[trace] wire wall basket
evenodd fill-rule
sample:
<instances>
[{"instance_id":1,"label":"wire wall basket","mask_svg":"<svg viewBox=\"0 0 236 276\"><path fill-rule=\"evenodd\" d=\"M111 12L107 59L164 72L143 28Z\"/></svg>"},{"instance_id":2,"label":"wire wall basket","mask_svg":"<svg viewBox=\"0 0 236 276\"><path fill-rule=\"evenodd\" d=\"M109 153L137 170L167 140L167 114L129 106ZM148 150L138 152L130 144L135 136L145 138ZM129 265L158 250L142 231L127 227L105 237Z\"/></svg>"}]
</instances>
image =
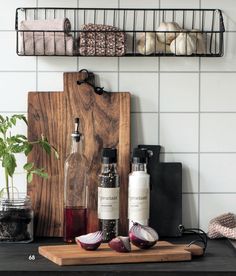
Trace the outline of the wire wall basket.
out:
<instances>
[{"instance_id":1,"label":"wire wall basket","mask_svg":"<svg viewBox=\"0 0 236 276\"><path fill-rule=\"evenodd\" d=\"M223 34L225 30L222 13L220 9L109 9L99 8L95 9L87 8L28 8L25 7L16 9L16 23L17 40L16 51L18 55L23 56L133 56L184 56L219 57L223 55Z\"/></svg>"}]
</instances>

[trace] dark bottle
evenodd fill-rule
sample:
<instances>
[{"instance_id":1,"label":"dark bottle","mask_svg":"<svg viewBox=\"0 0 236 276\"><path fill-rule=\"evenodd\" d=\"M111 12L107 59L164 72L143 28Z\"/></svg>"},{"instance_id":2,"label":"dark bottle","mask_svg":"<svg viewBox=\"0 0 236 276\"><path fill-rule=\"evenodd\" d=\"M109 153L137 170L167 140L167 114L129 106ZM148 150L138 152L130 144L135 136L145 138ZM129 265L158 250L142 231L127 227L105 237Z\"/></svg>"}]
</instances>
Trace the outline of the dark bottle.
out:
<instances>
[{"instance_id":1,"label":"dark bottle","mask_svg":"<svg viewBox=\"0 0 236 276\"><path fill-rule=\"evenodd\" d=\"M102 154L102 165L101 174L99 175L98 196L98 209L99 227L103 234L103 241L108 242L118 235L119 211L119 177L117 171L117 150L112 148L104 148Z\"/></svg>"},{"instance_id":2,"label":"dark bottle","mask_svg":"<svg viewBox=\"0 0 236 276\"><path fill-rule=\"evenodd\" d=\"M75 129L71 136L72 138L71 151L65 162L65 175L64 198L64 241L70 243L75 241L75 237L81 235L86 234L87 216L87 204L86 183L85 166L83 157L82 152L82 136L79 130L79 118L75 118Z\"/></svg>"}]
</instances>

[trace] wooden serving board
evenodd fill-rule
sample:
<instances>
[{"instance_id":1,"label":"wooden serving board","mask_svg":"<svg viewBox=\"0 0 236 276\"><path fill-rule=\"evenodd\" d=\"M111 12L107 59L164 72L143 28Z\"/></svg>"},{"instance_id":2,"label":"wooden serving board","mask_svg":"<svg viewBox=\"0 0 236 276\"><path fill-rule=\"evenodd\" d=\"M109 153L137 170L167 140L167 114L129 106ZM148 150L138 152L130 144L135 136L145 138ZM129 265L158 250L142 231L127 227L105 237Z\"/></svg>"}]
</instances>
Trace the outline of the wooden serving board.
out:
<instances>
[{"instance_id":1,"label":"wooden serving board","mask_svg":"<svg viewBox=\"0 0 236 276\"><path fill-rule=\"evenodd\" d=\"M41 149L35 148L27 161L34 162L37 167L45 167L50 177L47 181L36 177L33 183L28 184L28 193L31 197L35 214L36 236L63 236L63 221L64 167L65 158L70 153L71 133L73 130L75 117L80 117L81 121L81 131L85 137L84 142L84 155L86 156L88 172L87 182L88 186L88 232L92 232L98 230L97 211L97 181L100 170L101 151L103 147L116 147L118 150L118 165L120 177L120 202L122 202L120 209L120 234L127 232L127 191L129 167L130 149L130 93L126 92L104 93L101 95L96 94L92 88L86 84L78 85L76 81L85 79L86 73L64 73L64 92L29 92L28 99L28 137L32 141L36 139L43 133L54 146L58 149L60 156L60 160L58 161L44 154ZM91 81L95 81L93 73L90 77Z\"/></svg>"},{"instance_id":2,"label":"wooden serving board","mask_svg":"<svg viewBox=\"0 0 236 276\"><path fill-rule=\"evenodd\" d=\"M132 251L129 253L120 253L116 252L109 248L108 244L103 244L95 251L87 251L83 249L78 245L69 245L47 246L43 246L39 247L39 254L43 256L53 262L61 266L66 265L77 265L100 264L125 263L160 262L188 261L192 260L192 256L199 256L203 255L203 250L200 246L196 245L192 245L189 247L185 244L174 244L163 241L159 241L157 245L150 249L146 250L141 250L136 247L132 247Z\"/></svg>"}]
</instances>

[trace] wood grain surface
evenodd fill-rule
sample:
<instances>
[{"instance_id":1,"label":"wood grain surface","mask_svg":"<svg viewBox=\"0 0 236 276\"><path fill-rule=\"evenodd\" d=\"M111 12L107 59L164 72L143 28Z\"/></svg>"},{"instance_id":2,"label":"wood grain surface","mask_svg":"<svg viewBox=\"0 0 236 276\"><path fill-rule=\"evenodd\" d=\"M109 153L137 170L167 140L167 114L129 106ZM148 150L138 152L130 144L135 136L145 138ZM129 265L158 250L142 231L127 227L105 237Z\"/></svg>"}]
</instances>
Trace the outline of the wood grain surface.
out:
<instances>
[{"instance_id":1,"label":"wood grain surface","mask_svg":"<svg viewBox=\"0 0 236 276\"><path fill-rule=\"evenodd\" d=\"M120 210L121 215L120 222L120 233L123 234L127 231L127 189L129 168L130 144L130 94L125 92L105 93L101 95L95 94L92 88L86 84L78 85L76 81L85 79L85 73L64 73L64 92L30 92L28 96L28 120L29 122L28 133L29 140L33 140L43 133L54 146L58 149L60 156L60 160L56 161L53 157L49 157L42 153L41 149L35 149L29 157L29 161L35 162L36 166L45 167L51 177L47 180L43 180L37 177L32 184L28 184L28 192L32 199L35 212L35 224L37 236L62 236L63 232L63 209L64 161L70 150L71 137L70 136L73 129L73 122L75 117L80 117L81 121L81 131L84 135L84 154L86 158L88 193L88 232L96 231L98 229L97 212L97 184L98 174L100 170L100 163L101 151L103 147L116 147L118 150L118 167L121 178L120 185L121 183L120 201L122 202Z\"/></svg>"},{"instance_id":2,"label":"wood grain surface","mask_svg":"<svg viewBox=\"0 0 236 276\"><path fill-rule=\"evenodd\" d=\"M95 251L87 251L83 249L78 245L69 245L47 246L39 246L39 253L46 258L59 265L76 265L99 264L126 263L164 262L181 261L189 261L192 259L192 255L197 256L203 255L203 250L200 246L196 245L192 245L189 247L185 244L178 245L163 241L159 241L157 245L150 249L146 250L141 250L136 247L132 246L132 251L128 253L120 253L116 252L109 248L108 244L103 244Z\"/></svg>"}]
</instances>

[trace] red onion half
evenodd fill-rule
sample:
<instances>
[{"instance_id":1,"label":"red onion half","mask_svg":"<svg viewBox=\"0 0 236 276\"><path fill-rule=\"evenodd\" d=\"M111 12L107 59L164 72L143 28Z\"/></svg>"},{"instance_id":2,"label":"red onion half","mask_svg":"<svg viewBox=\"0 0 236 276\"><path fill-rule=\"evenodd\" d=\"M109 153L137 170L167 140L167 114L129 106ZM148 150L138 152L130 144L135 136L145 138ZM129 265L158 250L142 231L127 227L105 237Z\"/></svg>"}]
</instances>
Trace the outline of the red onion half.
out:
<instances>
[{"instance_id":1,"label":"red onion half","mask_svg":"<svg viewBox=\"0 0 236 276\"><path fill-rule=\"evenodd\" d=\"M139 224L140 223L134 223L129 232L129 236L131 243L137 247L142 249L146 249L150 248L155 245L159 238L159 237L157 233L153 228Z\"/></svg>"},{"instance_id":2,"label":"red onion half","mask_svg":"<svg viewBox=\"0 0 236 276\"><path fill-rule=\"evenodd\" d=\"M131 251L131 247L129 237L117 236L117 237L111 240L108 244L110 248L118 252L122 252L125 253L125 252L129 252Z\"/></svg>"},{"instance_id":3,"label":"red onion half","mask_svg":"<svg viewBox=\"0 0 236 276\"><path fill-rule=\"evenodd\" d=\"M99 247L102 242L102 232L100 231L96 231L98 232L91 233L77 237L76 236L75 240L78 245L79 243L81 247L86 250L95 250Z\"/></svg>"}]
</instances>

